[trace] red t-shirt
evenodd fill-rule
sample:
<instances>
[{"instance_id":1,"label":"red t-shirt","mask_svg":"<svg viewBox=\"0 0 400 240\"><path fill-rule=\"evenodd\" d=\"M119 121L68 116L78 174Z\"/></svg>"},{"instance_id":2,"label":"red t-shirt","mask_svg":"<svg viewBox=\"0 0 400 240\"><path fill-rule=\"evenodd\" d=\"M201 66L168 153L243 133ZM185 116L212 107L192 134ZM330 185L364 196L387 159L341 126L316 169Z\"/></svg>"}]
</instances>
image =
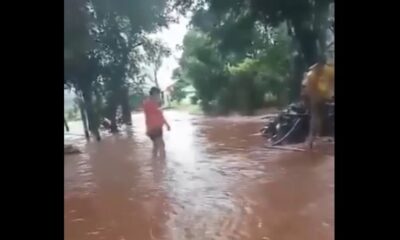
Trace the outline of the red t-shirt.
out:
<instances>
[{"instance_id":1,"label":"red t-shirt","mask_svg":"<svg viewBox=\"0 0 400 240\"><path fill-rule=\"evenodd\" d=\"M146 122L147 131L150 131L156 129L162 128L164 124L164 117L162 112L159 108L157 102L151 99L148 99L143 102L143 108L145 116Z\"/></svg>"}]
</instances>

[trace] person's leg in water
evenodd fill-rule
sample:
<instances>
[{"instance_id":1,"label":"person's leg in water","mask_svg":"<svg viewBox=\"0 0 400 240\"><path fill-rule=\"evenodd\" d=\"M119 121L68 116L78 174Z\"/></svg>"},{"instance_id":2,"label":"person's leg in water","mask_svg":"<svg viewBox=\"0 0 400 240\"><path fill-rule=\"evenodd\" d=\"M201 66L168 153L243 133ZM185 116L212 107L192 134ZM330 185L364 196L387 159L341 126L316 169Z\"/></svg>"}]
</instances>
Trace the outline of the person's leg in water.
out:
<instances>
[{"instance_id":1,"label":"person's leg in water","mask_svg":"<svg viewBox=\"0 0 400 240\"><path fill-rule=\"evenodd\" d=\"M166 155L165 148L165 143L163 139L163 137L161 137L157 140L159 141L158 146L159 156L163 159L165 159Z\"/></svg>"},{"instance_id":2,"label":"person's leg in water","mask_svg":"<svg viewBox=\"0 0 400 240\"><path fill-rule=\"evenodd\" d=\"M148 134L151 139L153 143L153 149L152 154L153 152L153 157L157 157L160 153L161 158L165 156L164 143L163 138L162 129L155 129Z\"/></svg>"},{"instance_id":3,"label":"person's leg in water","mask_svg":"<svg viewBox=\"0 0 400 240\"><path fill-rule=\"evenodd\" d=\"M166 154L165 151L165 145L164 141L162 137L158 137L153 140L153 157L155 157L159 156L163 159L164 159Z\"/></svg>"},{"instance_id":4,"label":"person's leg in water","mask_svg":"<svg viewBox=\"0 0 400 240\"><path fill-rule=\"evenodd\" d=\"M157 139L153 139L155 140L152 140L153 144L152 154L153 158L156 158L158 154L158 147L159 149Z\"/></svg>"}]
</instances>

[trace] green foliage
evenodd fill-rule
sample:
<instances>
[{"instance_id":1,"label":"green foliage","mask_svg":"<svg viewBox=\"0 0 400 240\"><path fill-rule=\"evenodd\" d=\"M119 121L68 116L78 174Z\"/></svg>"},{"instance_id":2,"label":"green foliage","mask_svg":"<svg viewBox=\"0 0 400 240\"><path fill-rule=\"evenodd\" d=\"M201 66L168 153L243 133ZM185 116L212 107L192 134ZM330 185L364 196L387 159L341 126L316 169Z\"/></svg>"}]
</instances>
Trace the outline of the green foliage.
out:
<instances>
[{"instance_id":1,"label":"green foliage","mask_svg":"<svg viewBox=\"0 0 400 240\"><path fill-rule=\"evenodd\" d=\"M192 105L196 105L199 99L197 96L193 96L190 98L190 102Z\"/></svg>"},{"instance_id":2,"label":"green foliage","mask_svg":"<svg viewBox=\"0 0 400 240\"><path fill-rule=\"evenodd\" d=\"M88 113L89 124L98 121L99 115L108 114L112 119L119 104L126 110L122 111L129 115L129 98L127 93L129 88L134 89L140 88L144 83L143 77L140 73L140 65L148 55L152 55L151 51L146 52L151 45L160 46L152 43L146 38L146 34L156 31L174 20L170 15L172 8L169 0L64 0L65 10L65 44L64 49L65 57L65 76L64 83L69 88L74 88L78 93L84 96L86 109ZM106 99L107 112L100 108L104 108L103 104L98 103ZM145 52L139 48L144 47Z\"/></svg>"},{"instance_id":3,"label":"green foliage","mask_svg":"<svg viewBox=\"0 0 400 240\"><path fill-rule=\"evenodd\" d=\"M186 97L186 93L184 90L184 88L188 86L190 84L182 80L178 80L174 83L173 88L171 95L171 100L173 101L177 101L179 104L180 102L180 101Z\"/></svg>"},{"instance_id":4,"label":"green foliage","mask_svg":"<svg viewBox=\"0 0 400 240\"><path fill-rule=\"evenodd\" d=\"M86 51L91 48L92 43L89 34L88 30L89 17L85 8L87 1L85 0L65 0L64 3L64 60L67 66L73 64L73 60L85 54L85 50Z\"/></svg>"},{"instance_id":5,"label":"green foliage","mask_svg":"<svg viewBox=\"0 0 400 240\"><path fill-rule=\"evenodd\" d=\"M197 92L197 96L201 99L201 103L204 109L208 110L212 101L215 100L220 90L225 86L228 79L227 70L226 66L211 39L199 31L191 30L186 35L183 42L184 52L180 61L180 64L182 68L182 78L191 83L195 88Z\"/></svg>"},{"instance_id":6,"label":"green foliage","mask_svg":"<svg viewBox=\"0 0 400 240\"><path fill-rule=\"evenodd\" d=\"M104 86L111 89L112 91L126 83L128 77L132 82L138 74L139 64L145 57L139 52L137 47L143 45L152 45L145 38L146 33L154 32L174 20L169 15L172 9L169 1L159 0L64 0L65 10L65 45L64 49L66 62L66 76L65 83L74 85L75 88L81 90L82 86L89 87L95 87ZM86 84L81 84L81 81L90 81ZM86 42L90 42L95 44L86 44Z\"/></svg>"},{"instance_id":7,"label":"green foliage","mask_svg":"<svg viewBox=\"0 0 400 240\"><path fill-rule=\"evenodd\" d=\"M97 14L99 18L106 18L110 13L114 13L119 16L127 17L132 25L132 31L136 33L145 32L151 32L161 27L167 26L168 22L173 20L170 15L172 8L169 0L91 0L94 6Z\"/></svg>"},{"instance_id":8,"label":"green foliage","mask_svg":"<svg viewBox=\"0 0 400 240\"><path fill-rule=\"evenodd\" d=\"M66 119L69 121L73 121L80 120L80 114L78 106L75 103L72 109L68 109L66 112Z\"/></svg>"},{"instance_id":9,"label":"green foliage","mask_svg":"<svg viewBox=\"0 0 400 240\"><path fill-rule=\"evenodd\" d=\"M146 76L151 79L152 79L156 86L159 87L158 79L157 78L157 74L162 65L163 61L163 59L169 57L171 54L171 50L167 46L165 42L164 42L160 39L157 39L153 40L145 41L144 48L146 52L145 62L153 68L153 76Z\"/></svg>"},{"instance_id":10,"label":"green foliage","mask_svg":"<svg viewBox=\"0 0 400 240\"><path fill-rule=\"evenodd\" d=\"M328 11L331 4L335 1L331 0L224 0L226 1L214 0L195 1L189 0L177 0L176 5L182 9L191 9L194 13L192 20L192 25L201 29L205 34L211 38L226 61L236 65L246 57L257 58L261 49L268 47L271 43L271 30L278 28L283 24L286 25L286 32L290 37L290 80L287 85L291 90L291 96L294 98L298 97L302 75L307 68L315 63L320 55L326 55L326 46L327 42L326 31L331 24L328 19L334 15Z\"/></svg>"},{"instance_id":11,"label":"green foliage","mask_svg":"<svg viewBox=\"0 0 400 240\"><path fill-rule=\"evenodd\" d=\"M145 95L142 90L141 92L135 92L135 93L130 95L130 104L132 107L132 109L139 109L141 107L142 103L145 98Z\"/></svg>"},{"instance_id":12,"label":"green foliage","mask_svg":"<svg viewBox=\"0 0 400 240\"><path fill-rule=\"evenodd\" d=\"M184 51L180 63L180 68L174 71L174 77L180 80L177 83L183 82L190 83L195 87L197 96L204 111L208 112L227 113L234 111L238 111L245 114L251 114L254 110L263 106L265 102L265 94L271 94L279 99L284 99L286 94L287 81L289 69L290 40L287 35L284 27L274 28L269 30L269 38L261 40L261 36L265 37L266 34L260 31L258 34L259 38L255 38L258 42L250 48L252 53L245 57L240 58L236 56L235 61L231 61L233 57L225 55L213 38L198 30L192 30L188 32L184 39L183 47ZM268 44L261 44L263 42Z\"/></svg>"}]
</instances>

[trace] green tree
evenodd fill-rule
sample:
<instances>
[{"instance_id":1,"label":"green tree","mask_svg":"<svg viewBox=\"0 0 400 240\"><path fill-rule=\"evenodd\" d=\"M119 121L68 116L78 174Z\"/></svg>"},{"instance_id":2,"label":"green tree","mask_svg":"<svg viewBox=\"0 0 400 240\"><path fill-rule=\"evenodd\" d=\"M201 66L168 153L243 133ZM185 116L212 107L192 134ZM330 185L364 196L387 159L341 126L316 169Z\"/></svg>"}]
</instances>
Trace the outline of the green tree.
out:
<instances>
[{"instance_id":1,"label":"green tree","mask_svg":"<svg viewBox=\"0 0 400 240\"><path fill-rule=\"evenodd\" d=\"M163 61L163 59L168 57L171 55L171 51L163 41L159 39L156 39L151 41L147 41L147 42L144 47L146 52L146 62L147 62L151 65L152 65L153 76L150 77L153 81L156 87L160 88L157 76L158 72L160 69L162 65Z\"/></svg>"},{"instance_id":2,"label":"green tree","mask_svg":"<svg viewBox=\"0 0 400 240\"><path fill-rule=\"evenodd\" d=\"M227 113L231 111L239 111L245 114L250 114L256 109L263 106L265 93L270 93L277 97L282 104L288 91L286 91L289 68L290 40L284 25L276 28L266 30L262 28L254 28L252 44L242 52L232 54L226 51L219 46L220 42L209 34L193 29L187 33L184 39L183 46L184 51L180 63L180 68L174 71L174 76L179 80L176 84L187 82L194 85L204 111L216 111L220 113Z\"/></svg>"},{"instance_id":3,"label":"green tree","mask_svg":"<svg viewBox=\"0 0 400 240\"><path fill-rule=\"evenodd\" d=\"M115 116L116 105L120 104L127 116L126 122L130 122L129 93L129 85L137 79L138 69L137 64L142 60L136 48L143 43L141 41L146 33L153 32L166 25L173 20L169 16L171 9L170 1L158 0L90 0L65 0L65 45L64 49L65 67L64 83L69 87L74 87L79 95L83 97L84 104L87 115L90 131L100 140L100 136L98 130L101 110L95 108L102 102L101 98L106 98L109 111L107 111L111 117Z\"/></svg>"},{"instance_id":4,"label":"green tree","mask_svg":"<svg viewBox=\"0 0 400 240\"><path fill-rule=\"evenodd\" d=\"M197 92L202 107L205 112L210 111L216 104L216 100L221 89L225 86L228 79L226 64L223 61L222 57L217 50L211 39L206 35L200 31L190 30L184 38L183 43L184 51L180 63L183 77L192 83Z\"/></svg>"},{"instance_id":5,"label":"green tree","mask_svg":"<svg viewBox=\"0 0 400 240\"><path fill-rule=\"evenodd\" d=\"M181 71L181 68L177 67L179 68L174 69L172 77L175 81L173 87L173 89L171 95L171 100L173 101L177 101L178 103L186 97L186 93L184 90L184 88L190 85L190 84L187 79L185 79Z\"/></svg>"},{"instance_id":6,"label":"green tree","mask_svg":"<svg viewBox=\"0 0 400 240\"><path fill-rule=\"evenodd\" d=\"M80 62L85 55L87 50L88 50L93 46L93 42L90 36L88 31L89 17L85 8L87 4L87 0L65 0L64 3L64 65L66 70L70 70L74 68L77 68ZM69 83L65 77L64 82L66 85Z\"/></svg>"},{"instance_id":7,"label":"green tree","mask_svg":"<svg viewBox=\"0 0 400 240\"><path fill-rule=\"evenodd\" d=\"M287 25L287 31L292 40L291 49L291 66L292 72L290 88L291 92L290 96L292 100L298 98L300 90L300 84L303 72L317 61L318 56L325 54L326 42L326 31L329 26L329 6L334 2L331 0L259 0L227 0L223 1L213 0L208 0L197 2L190 0L176 0L176 6L183 11L194 10L193 24L202 28L202 30L209 33L213 37L219 39L219 47L226 53L233 52L240 55L246 54L254 44L252 36L256 25L261 24L267 29L270 27L276 27L283 23Z\"/></svg>"}]
</instances>

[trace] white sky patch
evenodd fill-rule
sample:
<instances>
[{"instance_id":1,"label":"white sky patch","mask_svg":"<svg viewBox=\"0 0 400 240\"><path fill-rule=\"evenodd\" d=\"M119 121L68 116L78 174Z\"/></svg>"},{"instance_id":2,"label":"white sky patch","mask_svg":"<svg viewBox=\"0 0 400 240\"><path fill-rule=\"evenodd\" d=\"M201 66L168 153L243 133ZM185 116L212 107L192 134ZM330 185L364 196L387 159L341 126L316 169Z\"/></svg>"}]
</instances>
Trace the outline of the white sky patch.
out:
<instances>
[{"instance_id":1,"label":"white sky patch","mask_svg":"<svg viewBox=\"0 0 400 240\"><path fill-rule=\"evenodd\" d=\"M159 82L161 89L164 89L172 83L173 83L172 76L173 70L179 66L179 60L182 54L182 50L179 50L175 47L178 45L182 45L184 37L188 30L187 26L188 26L191 16L190 15L186 16L179 16L179 22L170 24L168 28L166 28L159 32L154 34L150 35L151 38L159 38L168 45L171 50L171 56L163 59L163 62L161 67L157 74L157 78Z\"/></svg>"}]
</instances>

